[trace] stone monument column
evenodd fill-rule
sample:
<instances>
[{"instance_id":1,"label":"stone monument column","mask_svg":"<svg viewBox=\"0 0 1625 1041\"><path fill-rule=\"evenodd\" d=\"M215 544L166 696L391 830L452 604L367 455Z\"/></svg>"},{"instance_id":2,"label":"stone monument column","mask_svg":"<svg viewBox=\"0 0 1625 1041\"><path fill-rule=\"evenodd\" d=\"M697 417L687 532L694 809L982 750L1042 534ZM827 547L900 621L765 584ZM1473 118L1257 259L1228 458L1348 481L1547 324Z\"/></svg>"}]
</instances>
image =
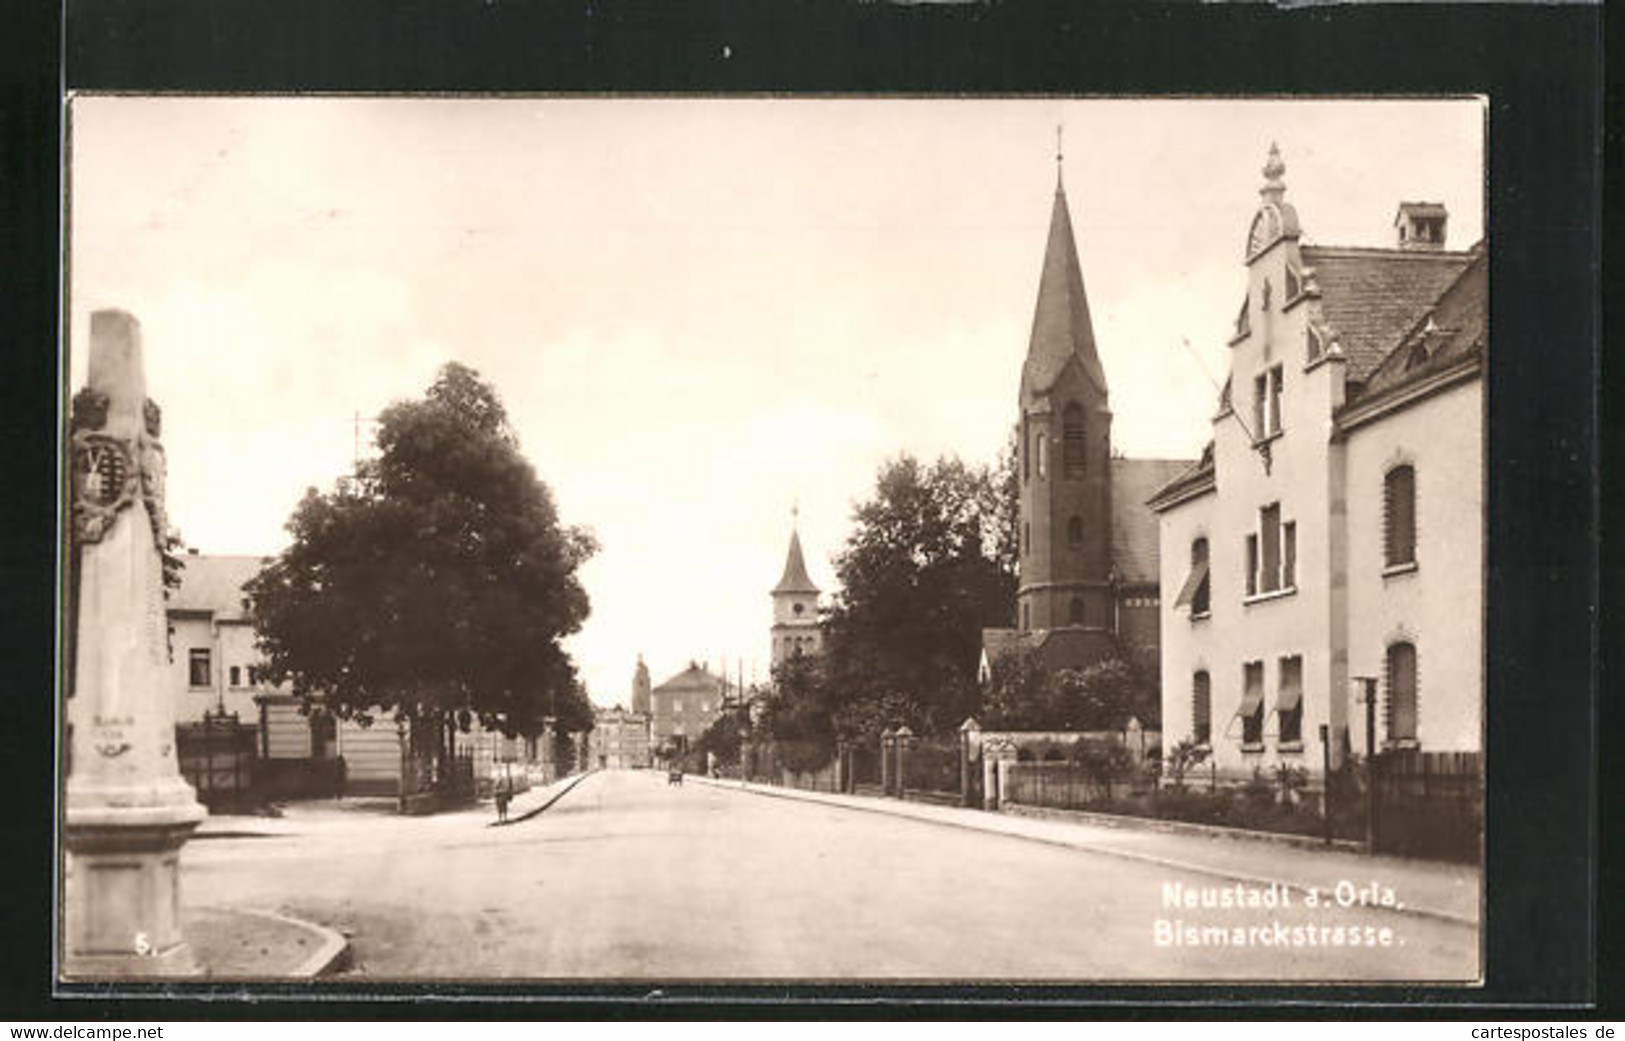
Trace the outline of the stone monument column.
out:
<instances>
[{"instance_id":1,"label":"stone monument column","mask_svg":"<svg viewBox=\"0 0 1625 1041\"><path fill-rule=\"evenodd\" d=\"M70 731L70 769L66 785L64 835L66 847L64 975L76 977L117 977L188 974L197 971L179 927L180 848L206 813L179 771L175 743L175 707L168 662L168 640L159 549L165 524L163 508L165 469L159 408L147 398L139 324L120 310L93 313L87 384L75 397L71 419L72 533L78 556L74 651L66 710Z\"/></svg>"}]
</instances>

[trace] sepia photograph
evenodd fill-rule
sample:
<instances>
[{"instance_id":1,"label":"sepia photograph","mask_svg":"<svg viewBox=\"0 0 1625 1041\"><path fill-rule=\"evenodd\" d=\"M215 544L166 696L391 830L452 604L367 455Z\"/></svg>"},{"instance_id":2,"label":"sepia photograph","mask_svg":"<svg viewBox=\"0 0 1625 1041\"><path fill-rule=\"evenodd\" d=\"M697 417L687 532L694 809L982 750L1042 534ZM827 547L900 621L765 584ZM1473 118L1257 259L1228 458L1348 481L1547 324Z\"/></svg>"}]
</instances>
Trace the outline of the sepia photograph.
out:
<instances>
[{"instance_id":1,"label":"sepia photograph","mask_svg":"<svg viewBox=\"0 0 1625 1041\"><path fill-rule=\"evenodd\" d=\"M66 101L56 979L64 983L270 981L345 991L392 983L1482 984L1485 814L1486 416L1490 355L1485 98L188 95L80 92Z\"/></svg>"}]
</instances>

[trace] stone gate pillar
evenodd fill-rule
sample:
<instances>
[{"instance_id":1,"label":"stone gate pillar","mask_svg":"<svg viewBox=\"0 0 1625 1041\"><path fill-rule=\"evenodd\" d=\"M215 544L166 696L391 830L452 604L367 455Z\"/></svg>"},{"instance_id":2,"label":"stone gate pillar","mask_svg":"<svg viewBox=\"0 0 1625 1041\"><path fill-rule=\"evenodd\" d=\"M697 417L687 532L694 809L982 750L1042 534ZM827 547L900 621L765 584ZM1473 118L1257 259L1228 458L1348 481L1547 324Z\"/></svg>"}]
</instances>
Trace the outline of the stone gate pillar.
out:
<instances>
[{"instance_id":1,"label":"stone gate pillar","mask_svg":"<svg viewBox=\"0 0 1625 1041\"><path fill-rule=\"evenodd\" d=\"M909 751L917 738L912 729L905 725L896 732L894 739L895 761L893 774L895 793L898 798L905 798L907 785L907 766Z\"/></svg>"},{"instance_id":2,"label":"stone gate pillar","mask_svg":"<svg viewBox=\"0 0 1625 1041\"><path fill-rule=\"evenodd\" d=\"M887 795L893 794L895 784L894 775L893 749L895 741L895 731L889 727L880 734L880 765L882 794Z\"/></svg>"},{"instance_id":3,"label":"stone gate pillar","mask_svg":"<svg viewBox=\"0 0 1625 1041\"><path fill-rule=\"evenodd\" d=\"M164 494L165 466L159 408L147 397L139 325L133 317L117 310L93 313L86 386L75 395L71 417L72 535L78 558L73 650L66 713L70 728L70 768L65 791L64 839L67 850L63 974L75 977L118 977L191 974L197 970L179 926L180 848L206 813L179 771L175 746L175 694L170 683L160 548L165 529Z\"/></svg>"}]
</instances>

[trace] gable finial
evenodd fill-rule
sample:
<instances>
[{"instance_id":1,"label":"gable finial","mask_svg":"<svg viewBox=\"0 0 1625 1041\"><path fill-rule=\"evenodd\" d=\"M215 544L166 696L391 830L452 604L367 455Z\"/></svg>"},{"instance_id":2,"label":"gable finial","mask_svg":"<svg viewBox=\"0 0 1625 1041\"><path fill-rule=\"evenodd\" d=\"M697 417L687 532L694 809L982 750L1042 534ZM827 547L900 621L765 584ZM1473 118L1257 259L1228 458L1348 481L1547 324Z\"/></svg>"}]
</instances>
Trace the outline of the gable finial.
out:
<instances>
[{"instance_id":1,"label":"gable finial","mask_svg":"<svg viewBox=\"0 0 1625 1041\"><path fill-rule=\"evenodd\" d=\"M1264 168L1262 172L1266 180L1265 184L1260 190L1260 194L1268 201L1278 203L1284 194L1285 186L1282 178L1285 171L1285 165L1281 157L1277 143L1272 141Z\"/></svg>"},{"instance_id":2,"label":"gable finial","mask_svg":"<svg viewBox=\"0 0 1625 1041\"><path fill-rule=\"evenodd\" d=\"M793 499L792 510L792 527L794 531L797 528L799 515L799 499Z\"/></svg>"}]
</instances>

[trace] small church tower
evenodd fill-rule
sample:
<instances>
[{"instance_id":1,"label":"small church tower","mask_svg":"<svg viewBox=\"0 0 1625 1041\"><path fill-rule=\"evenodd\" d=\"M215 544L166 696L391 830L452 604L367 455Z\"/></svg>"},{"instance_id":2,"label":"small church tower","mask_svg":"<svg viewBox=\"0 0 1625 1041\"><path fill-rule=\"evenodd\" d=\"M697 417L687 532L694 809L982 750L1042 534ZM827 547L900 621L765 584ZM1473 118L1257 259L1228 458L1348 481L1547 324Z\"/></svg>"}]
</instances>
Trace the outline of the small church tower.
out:
<instances>
[{"instance_id":1,"label":"small church tower","mask_svg":"<svg viewBox=\"0 0 1625 1041\"><path fill-rule=\"evenodd\" d=\"M771 627L771 661L774 666L797 655L817 653L821 648L822 634L818 619L818 588L808 576L798 533L793 522L790 542L783 574L771 593L773 604L773 623Z\"/></svg>"},{"instance_id":2,"label":"small church tower","mask_svg":"<svg viewBox=\"0 0 1625 1041\"><path fill-rule=\"evenodd\" d=\"M1105 374L1098 356L1062 178L1058 151L1056 189L1032 329L1019 389L1020 553L1017 624L1022 632L1068 628L1110 633L1113 627L1111 471L1111 414Z\"/></svg>"},{"instance_id":3,"label":"small church tower","mask_svg":"<svg viewBox=\"0 0 1625 1041\"><path fill-rule=\"evenodd\" d=\"M647 716L651 711L651 681L649 671L640 653L638 657L633 679L631 700L633 713L640 714Z\"/></svg>"}]
</instances>

